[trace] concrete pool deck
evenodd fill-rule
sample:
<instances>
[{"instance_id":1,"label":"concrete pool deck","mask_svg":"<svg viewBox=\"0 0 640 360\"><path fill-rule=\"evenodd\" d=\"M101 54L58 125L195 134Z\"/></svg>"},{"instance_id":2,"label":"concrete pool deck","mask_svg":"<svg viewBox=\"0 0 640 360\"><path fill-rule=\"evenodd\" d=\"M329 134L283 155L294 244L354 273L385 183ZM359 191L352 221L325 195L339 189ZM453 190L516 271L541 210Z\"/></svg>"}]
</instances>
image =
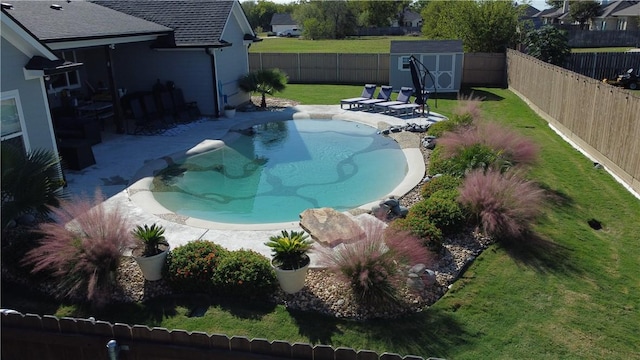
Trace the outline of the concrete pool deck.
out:
<instances>
[{"instance_id":1,"label":"concrete pool deck","mask_svg":"<svg viewBox=\"0 0 640 360\"><path fill-rule=\"evenodd\" d=\"M371 113L340 109L340 105L325 105L309 106L302 105L271 112L237 112L234 118L205 119L173 128L160 135L119 135L104 132L102 142L92 147L97 164L79 171L66 171L67 193L71 195L83 195L92 196L96 189L100 189L106 198L105 206L116 207L125 212L134 224L149 224L156 223L165 227L167 239L173 248L198 239L210 240L232 250L251 249L270 257L270 250L263 244L269 237L283 230L301 230L297 222L283 223L266 226L219 224L177 216L158 206L148 190L149 177L154 171L167 165L162 157L179 156L199 144L223 139L229 131L245 129L256 124L279 120L313 118L336 118L358 122L378 128L385 123L391 125L403 125L409 123L423 124L436 122L444 118L435 113L428 118L400 118ZM410 166L404 181L391 194L402 195L412 189L424 177L424 163L418 144L402 146ZM376 201L365 206L370 208Z\"/></svg>"}]
</instances>

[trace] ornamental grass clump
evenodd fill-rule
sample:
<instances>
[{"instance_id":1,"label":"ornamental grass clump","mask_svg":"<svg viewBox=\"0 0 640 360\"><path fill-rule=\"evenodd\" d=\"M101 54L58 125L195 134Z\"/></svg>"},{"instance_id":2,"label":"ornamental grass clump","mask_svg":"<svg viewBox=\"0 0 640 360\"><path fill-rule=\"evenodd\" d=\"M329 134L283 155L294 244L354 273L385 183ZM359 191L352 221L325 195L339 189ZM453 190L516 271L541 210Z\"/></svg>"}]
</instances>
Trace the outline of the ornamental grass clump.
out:
<instances>
[{"instance_id":1,"label":"ornamental grass clump","mask_svg":"<svg viewBox=\"0 0 640 360\"><path fill-rule=\"evenodd\" d=\"M38 246L28 252L23 260L24 264L32 266L32 272L49 271L57 282L55 295L72 299L84 299L96 307L100 307L110 302L117 285L117 272L123 252L134 246L134 240L131 234L131 226L126 215L121 212L119 208L107 208L100 191L96 191L94 199L77 198L67 201L62 201L59 208L50 207L50 211L55 221L47 222L40 224L37 231L43 235Z\"/></svg>"},{"instance_id":2,"label":"ornamental grass clump","mask_svg":"<svg viewBox=\"0 0 640 360\"><path fill-rule=\"evenodd\" d=\"M364 239L351 244L343 244L330 250L322 250L321 255L321 262L334 272L351 287L357 301L363 306L380 306L395 305L399 303L399 290L404 286L403 267L421 263L430 265L432 261L431 254L421 245L419 240L405 232L385 232L384 224L377 222L368 222L364 225L365 235Z\"/></svg>"},{"instance_id":3,"label":"ornamental grass clump","mask_svg":"<svg viewBox=\"0 0 640 360\"><path fill-rule=\"evenodd\" d=\"M515 132L492 122L480 122L473 126L460 128L455 131L446 133L437 140L438 151L429 172L442 171L455 176L462 176L475 169L494 169L504 172L515 166L521 167L534 164L537 159L538 150L536 145L530 140Z\"/></svg>"},{"instance_id":4,"label":"ornamental grass clump","mask_svg":"<svg viewBox=\"0 0 640 360\"><path fill-rule=\"evenodd\" d=\"M543 190L530 181L526 180L516 173L510 173L504 174L497 171L489 171L485 172L477 170L467 175L461 188L458 200L467 207L472 217L485 233L502 240L519 238L527 232L531 224L540 213L542 209L544 195Z\"/></svg>"}]
</instances>

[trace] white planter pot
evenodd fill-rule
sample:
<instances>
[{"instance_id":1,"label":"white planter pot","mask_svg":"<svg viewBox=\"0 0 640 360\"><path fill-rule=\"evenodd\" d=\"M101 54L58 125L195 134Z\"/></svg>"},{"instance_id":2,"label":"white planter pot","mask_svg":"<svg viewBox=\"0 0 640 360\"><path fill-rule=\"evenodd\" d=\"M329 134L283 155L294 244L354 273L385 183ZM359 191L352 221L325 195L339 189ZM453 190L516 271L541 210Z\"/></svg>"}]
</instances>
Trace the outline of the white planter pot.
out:
<instances>
[{"instance_id":1,"label":"white planter pot","mask_svg":"<svg viewBox=\"0 0 640 360\"><path fill-rule=\"evenodd\" d=\"M166 259L169 249L159 254L148 257L133 257L138 264L142 272L145 279L149 281L156 281L162 279L162 270L165 263Z\"/></svg>"},{"instance_id":2,"label":"white planter pot","mask_svg":"<svg viewBox=\"0 0 640 360\"><path fill-rule=\"evenodd\" d=\"M301 290L304 286L306 277L310 263L305 266L301 268L293 270L284 270L274 266L276 273L280 286L285 293L291 294L295 293Z\"/></svg>"},{"instance_id":3,"label":"white planter pot","mask_svg":"<svg viewBox=\"0 0 640 360\"><path fill-rule=\"evenodd\" d=\"M224 110L224 114L226 116L224 117L231 118L235 117L236 113L236 109L232 109L230 110Z\"/></svg>"}]
</instances>

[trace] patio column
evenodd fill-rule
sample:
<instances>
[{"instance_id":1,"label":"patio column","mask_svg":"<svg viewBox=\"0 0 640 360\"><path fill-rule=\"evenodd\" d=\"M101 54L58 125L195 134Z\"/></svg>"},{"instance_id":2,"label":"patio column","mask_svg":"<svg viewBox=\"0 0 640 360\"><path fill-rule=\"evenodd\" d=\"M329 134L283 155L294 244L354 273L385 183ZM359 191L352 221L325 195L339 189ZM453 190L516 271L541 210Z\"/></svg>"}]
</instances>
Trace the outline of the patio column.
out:
<instances>
[{"instance_id":1,"label":"patio column","mask_svg":"<svg viewBox=\"0 0 640 360\"><path fill-rule=\"evenodd\" d=\"M107 61L107 70L110 94L113 102L114 118L117 133L124 134L126 131L123 120L123 115L120 98L117 89L117 85L115 82L115 72L113 64L113 50L115 49L115 45L111 45L105 46L105 53Z\"/></svg>"}]
</instances>

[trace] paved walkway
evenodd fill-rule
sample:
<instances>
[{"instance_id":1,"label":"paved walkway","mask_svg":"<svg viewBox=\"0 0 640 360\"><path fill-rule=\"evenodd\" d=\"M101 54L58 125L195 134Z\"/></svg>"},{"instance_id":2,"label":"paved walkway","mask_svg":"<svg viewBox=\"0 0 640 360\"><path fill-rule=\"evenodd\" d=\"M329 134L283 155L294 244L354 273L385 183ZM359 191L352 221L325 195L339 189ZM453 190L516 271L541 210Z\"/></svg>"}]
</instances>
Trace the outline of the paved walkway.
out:
<instances>
[{"instance_id":1,"label":"paved walkway","mask_svg":"<svg viewBox=\"0 0 640 360\"><path fill-rule=\"evenodd\" d=\"M200 227L181 224L163 219L145 210L132 200L127 188L132 181L140 177L140 170L161 157L183 153L205 140L222 139L231 130L244 129L259 123L296 118L320 117L325 118L337 118L361 122L379 128L382 121L390 125L402 125L408 123L425 124L443 119L436 114L429 119L425 118L400 119L395 117L341 109L337 104L326 106L299 106L271 112L238 112L234 118L207 119L170 129L161 135L147 136L104 134L102 143L93 146L96 164L81 171L70 171L65 174L68 183L67 192L73 195L85 194L91 197L98 187L107 199L105 203L108 207L117 207L126 212L135 224L148 224L157 223L166 229L166 236L172 248L197 239L204 239L213 241L231 250L252 249L266 256L270 256L270 250L263 244L267 239L283 230L301 230L296 221L274 229L258 230L245 226L234 226L223 229L213 229L208 226ZM405 188L412 189L425 173L413 175L412 184L405 184Z\"/></svg>"}]
</instances>

